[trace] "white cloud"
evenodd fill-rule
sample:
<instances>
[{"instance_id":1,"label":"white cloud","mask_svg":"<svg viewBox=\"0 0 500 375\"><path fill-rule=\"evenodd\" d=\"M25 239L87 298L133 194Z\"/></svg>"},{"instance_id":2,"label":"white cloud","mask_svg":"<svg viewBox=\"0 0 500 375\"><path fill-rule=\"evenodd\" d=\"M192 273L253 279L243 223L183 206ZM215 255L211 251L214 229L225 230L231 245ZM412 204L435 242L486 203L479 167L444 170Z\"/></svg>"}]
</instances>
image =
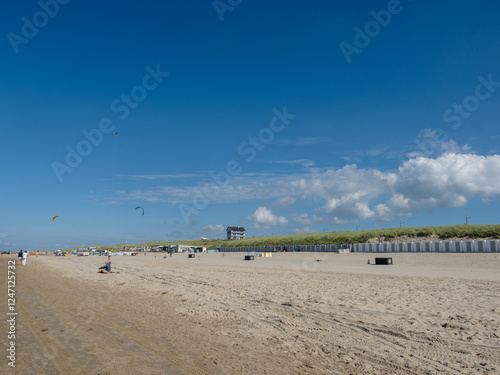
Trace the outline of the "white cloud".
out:
<instances>
[{"instance_id":1,"label":"white cloud","mask_svg":"<svg viewBox=\"0 0 500 375\"><path fill-rule=\"evenodd\" d=\"M369 207L368 203L361 200L355 194L351 195L350 194L341 197L340 199L334 198L328 200L324 207L326 212L334 217L336 222L341 223L358 219L367 219L372 218L375 214Z\"/></svg>"},{"instance_id":2,"label":"white cloud","mask_svg":"<svg viewBox=\"0 0 500 375\"><path fill-rule=\"evenodd\" d=\"M248 215L247 219L254 222L254 228L258 229L259 228L268 228L274 226L280 225L284 225L288 223L288 221L285 217L281 216L275 216L272 211L266 208L267 207L259 206L253 214Z\"/></svg>"},{"instance_id":3,"label":"white cloud","mask_svg":"<svg viewBox=\"0 0 500 375\"><path fill-rule=\"evenodd\" d=\"M385 204L379 204L374 207L375 215L375 217L379 220L385 221L389 221L393 219L394 218L394 214L390 207L389 207Z\"/></svg>"},{"instance_id":4,"label":"white cloud","mask_svg":"<svg viewBox=\"0 0 500 375\"><path fill-rule=\"evenodd\" d=\"M312 223L327 222L343 223L364 220L390 220L398 216L408 216L416 212L438 208L465 206L471 198L477 197L486 202L500 198L500 155L481 156L472 153L448 152L435 158L420 156L408 160L401 165L398 170L388 171L376 169L363 169L354 164L350 164L338 169L308 171L300 174L286 175L274 173L235 176L226 185L220 186L208 204L227 203L246 201L269 202L274 207L287 207L306 201L311 209L308 214L317 213L322 217L290 216L291 219L305 225ZM121 200L146 201L155 201L173 203L183 202L189 204L203 192L204 185L196 186L161 186L147 190L116 193L115 197ZM276 217L268 208L260 207L248 218L261 227L286 224L285 217ZM452 140L443 143L442 148L464 151L468 146L459 147Z\"/></svg>"},{"instance_id":5,"label":"white cloud","mask_svg":"<svg viewBox=\"0 0 500 375\"><path fill-rule=\"evenodd\" d=\"M298 165L305 167L311 167L315 166L315 162L311 160L307 159L297 159L299 160L280 161L273 161L273 163L283 164Z\"/></svg>"},{"instance_id":6,"label":"white cloud","mask_svg":"<svg viewBox=\"0 0 500 375\"><path fill-rule=\"evenodd\" d=\"M461 153L470 152L471 148L469 145L460 146L452 139L450 139L450 140L446 142L442 142L440 146L441 150L445 153Z\"/></svg>"},{"instance_id":7,"label":"white cloud","mask_svg":"<svg viewBox=\"0 0 500 375\"><path fill-rule=\"evenodd\" d=\"M385 153L387 149L387 146L382 146L384 147L373 148L366 151L365 154L367 156L373 157L381 155Z\"/></svg>"},{"instance_id":8,"label":"white cloud","mask_svg":"<svg viewBox=\"0 0 500 375\"><path fill-rule=\"evenodd\" d=\"M204 232L216 235L221 233L225 231L226 227L222 225L218 224L219 225L210 224L203 227L202 228L202 229Z\"/></svg>"},{"instance_id":9,"label":"white cloud","mask_svg":"<svg viewBox=\"0 0 500 375\"><path fill-rule=\"evenodd\" d=\"M298 228L294 228L292 231L293 234L302 234L313 233L317 233L318 231L317 229L308 227L302 227Z\"/></svg>"},{"instance_id":10,"label":"white cloud","mask_svg":"<svg viewBox=\"0 0 500 375\"><path fill-rule=\"evenodd\" d=\"M255 200L260 199L264 190L268 198L276 196L268 184L270 177L238 176L231 179L228 183L218 185L212 180L208 180L205 184L201 184L196 186L159 186L144 190L128 191L120 191L115 194L117 198L124 200L172 203L176 204L181 203L189 203L206 199L209 204L227 203L238 202L244 200Z\"/></svg>"},{"instance_id":11,"label":"white cloud","mask_svg":"<svg viewBox=\"0 0 500 375\"><path fill-rule=\"evenodd\" d=\"M426 128L421 131L417 136L415 140L416 149L413 151L407 154L407 157L414 158L421 156L426 157L430 157L433 155L440 155L446 153L463 153L472 151L469 145L459 146L453 139L447 140L446 132L442 129L438 128L434 129Z\"/></svg>"},{"instance_id":12,"label":"white cloud","mask_svg":"<svg viewBox=\"0 0 500 375\"><path fill-rule=\"evenodd\" d=\"M353 164L337 170L333 170L307 178L302 178L292 182L302 198L323 199L325 203L322 208L334 221L340 223L362 219L389 220L396 215L406 215L426 209L464 206L471 197L483 197L500 198L500 155L480 156L472 154L447 153L436 158L419 157L407 161L395 172L384 172L372 169L359 169Z\"/></svg>"},{"instance_id":13,"label":"white cloud","mask_svg":"<svg viewBox=\"0 0 500 375\"><path fill-rule=\"evenodd\" d=\"M281 207L281 208L289 206L295 204L295 203L297 200L297 198L291 197L282 197L280 198L272 204L272 206L277 207Z\"/></svg>"},{"instance_id":14,"label":"white cloud","mask_svg":"<svg viewBox=\"0 0 500 375\"><path fill-rule=\"evenodd\" d=\"M118 174L113 177L124 179L141 180L146 180L169 179L182 179L194 177L203 177L203 174L199 173L195 173L191 174L161 174L139 175L122 175Z\"/></svg>"},{"instance_id":15,"label":"white cloud","mask_svg":"<svg viewBox=\"0 0 500 375\"><path fill-rule=\"evenodd\" d=\"M361 158L352 156L342 156L341 159L348 163L358 163L362 162Z\"/></svg>"},{"instance_id":16,"label":"white cloud","mask_svg":"<svg viewBox=\"0 0 500 375\"><path fill-rule=\"evenodd\" d=\"M470 198L478 196L485 197L500 198L500 155L486 156L481 156L470 154L447 153L435 159L420 157L408 161L401 166L391 186L393 193L389 205L404 212L441 207L455 207L464 206Z\"/></svg>"},{"instance_id":17,"label":"white cloud","mask_svg":"<svg viewBox=\"0 0 500 375\"><path fill-rule=\"evenodd\" d=\"M310 218L308 213L303 213L299 214L291 214L290 217L291 218L296 221L300 223L305 225L309 225L313 223L313 220Z\"/></svg>"},{"instance_id":18,"label":"white cloud","mask_svg":"<svg viewBox=\"0 0 500 375\"><path fill-rule=\"evenodd\" d=\"M314 215L312 215L312 218L313 222L318 223L325 223L329 221L324 217L315 215Z\"/></svg>"}]
</instances>

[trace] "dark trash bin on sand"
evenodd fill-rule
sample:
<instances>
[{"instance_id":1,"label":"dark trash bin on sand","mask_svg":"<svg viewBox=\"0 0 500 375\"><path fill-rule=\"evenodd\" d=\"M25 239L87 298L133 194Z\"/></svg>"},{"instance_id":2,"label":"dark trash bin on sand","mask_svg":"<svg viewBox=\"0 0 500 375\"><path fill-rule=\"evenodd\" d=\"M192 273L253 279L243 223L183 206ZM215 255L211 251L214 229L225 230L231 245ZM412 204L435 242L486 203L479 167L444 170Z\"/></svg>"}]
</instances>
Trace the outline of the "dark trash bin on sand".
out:
<instances>
[{"instance_id":1,"label":"dark trash bin on sand","mask_svg":"<svg viewBox=\"0 0 500 375\"><path fill-rule=\"evenodd\" d=\"M244 260L254 260L255 252L247 252L245 255Z\"/></svg>"},{"instance_id":2,"label":"dark trash bin on sand","mask_svg":"<svg viewBox=\"0 0 500 375\"><path fill-rule=\"evenodd\" d=\"M375 258L375 264L378 265L393 265L392 258L387 258L383 257L385 258Z\"/></svg>"}]
</instances>

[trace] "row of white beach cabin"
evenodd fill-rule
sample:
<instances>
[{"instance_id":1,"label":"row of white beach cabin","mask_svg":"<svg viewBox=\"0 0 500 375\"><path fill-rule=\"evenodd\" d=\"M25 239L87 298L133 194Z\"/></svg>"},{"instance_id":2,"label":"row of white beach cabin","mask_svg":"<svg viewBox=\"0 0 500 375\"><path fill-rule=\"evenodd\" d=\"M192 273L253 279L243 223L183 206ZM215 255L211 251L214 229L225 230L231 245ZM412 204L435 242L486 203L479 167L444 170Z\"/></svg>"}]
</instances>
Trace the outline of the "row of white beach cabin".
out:
<instances>
[{"instance_id":1,"label":"row of white beach cabin","mask_svg":"<svg viewBox=\"0 0 500 375\"><path fill-rule=\"evenodd\" d=\"M299 245L285 246L261 246L239 247L223 247L218 250L221 252L276 252L288 251L291 252L332 252L343 253L347 252L368 253L376 253L421 252L434 252L449 253L500 252L500 240L489 239L491 240L473 240L451 241L408 242L363 243L352 244Z\"/></svg>"},{"instance_id":2,"label":"row of white beach cabin","mask_svg":"<svg viewBox=\"0 0 500 375\"><path fill-rule=\"evenodd\" d=\"M299 251L306 252L349 252L352 245L344 244L325 244L323 245L303 245L281 246L260 246L238 247L222 247L218 250L221 252L256 252L260 253L285 252L295 252Z\"/></svg>"},{"instance_id":3,"label":"row of white beach cabin","mask_svg":"<svg viewBox=\"0 0 500 375\"><path fill-rule=\"evenodd\" d=\"M500 240L464 240L460 241L442 241L420 242L402 242L380 243L369 243L353 244L351 250L352 252L383 253L408 252L422 252L461 253L484 252L500 252Z\"/></svg>"}]
</instances>

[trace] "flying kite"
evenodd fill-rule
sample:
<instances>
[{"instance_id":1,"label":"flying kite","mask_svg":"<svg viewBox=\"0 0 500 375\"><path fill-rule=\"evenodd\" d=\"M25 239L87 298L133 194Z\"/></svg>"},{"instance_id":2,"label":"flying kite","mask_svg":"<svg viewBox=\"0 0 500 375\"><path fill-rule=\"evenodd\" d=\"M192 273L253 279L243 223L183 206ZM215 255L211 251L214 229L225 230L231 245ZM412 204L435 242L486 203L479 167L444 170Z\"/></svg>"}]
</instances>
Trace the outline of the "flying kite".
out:
<instances>
[{"instance_id":1,"label":"flying kite","mask_svg":"<svg viewBox=\"0 0 500 375\"><path fill-rule=\"evenodd\" d=\"M113 135L118 135L118 133L117 132L113 132Z\"/></svg>"},{"instance_id":2,"label":"flying kite","mask_svg":"<svg viewBox=\"0 0 500 375\"><path fill-rule=\"evenodd\" d=\"M56 216L53 216L52 221L54 224L54 220L59 217L61 217L59 215L54 215Z\"/></svg>"},{"instance_id":3,"label":"flying kite","mask_svg":"<svg viewBox=\"0 0 500 375\"><path fill-rule=\"evenodd\" d=\"M134 209L136 210L140 208L142 211L142 215L144 215L144 209L140 206L138 206Z\"/></svg>"}]
</instances>

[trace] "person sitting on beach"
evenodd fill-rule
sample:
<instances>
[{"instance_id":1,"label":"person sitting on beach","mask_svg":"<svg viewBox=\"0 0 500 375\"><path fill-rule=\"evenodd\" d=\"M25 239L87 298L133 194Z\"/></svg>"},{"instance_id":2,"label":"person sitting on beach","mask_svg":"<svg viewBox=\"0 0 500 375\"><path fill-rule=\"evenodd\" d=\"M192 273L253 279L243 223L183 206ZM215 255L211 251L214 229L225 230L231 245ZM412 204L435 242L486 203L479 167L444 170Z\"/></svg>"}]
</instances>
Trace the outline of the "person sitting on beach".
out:
<instances>
[{"instance_id":1,"label":"person sitting on beach","mask_svg":"<svg viewBox=\"0 0 500 375\"><path fill-rule=\"evenodd\" d=\"M115 272L111 271L111 262L109 261L107 261L104 266L100 267L98 273L118 273L120 272Z\"/></svg>"}]
</instances>

